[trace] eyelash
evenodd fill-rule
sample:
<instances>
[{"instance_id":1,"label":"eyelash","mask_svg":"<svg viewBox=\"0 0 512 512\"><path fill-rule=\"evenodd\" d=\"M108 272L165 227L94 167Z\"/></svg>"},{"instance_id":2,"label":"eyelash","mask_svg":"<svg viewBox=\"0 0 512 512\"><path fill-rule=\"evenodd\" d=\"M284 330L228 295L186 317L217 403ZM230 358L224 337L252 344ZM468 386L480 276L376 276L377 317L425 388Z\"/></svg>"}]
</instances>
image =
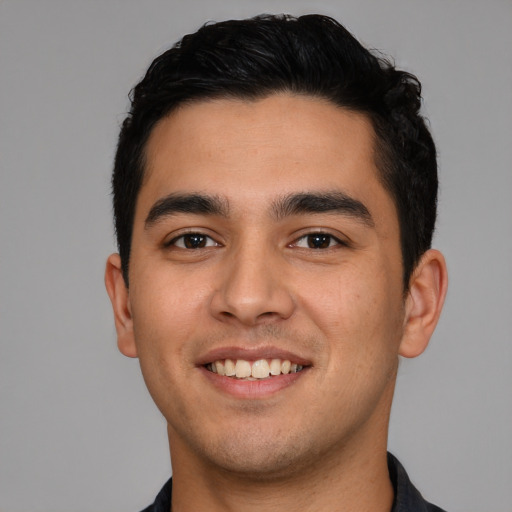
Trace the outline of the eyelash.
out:
<instances>
[{"instance_id":1,"label":"eyelash","mask_svg":"<svg viewBox=\"0 0 512 512\"><path fill-rule=\"evenodd\" d=\"M318 250L324 250L331 249L337 246L347 246L348 244L331 234L321 231L316 232L308 233L300 237L291 244L292 247L296 247L305 249ZM308 247L300 247L299 243L302 241L306 241L307 244L313 237L321 239L327 240L328 245L325 247L312 247L308 245Z\"/></svg>"},{"instance_id":2,"label":"eyelash","mask_svg":"<svg viewBox=\"0 0 512 512\"><path fill-rule=\"evenodd\" d=\"M211 247L220 246L220 244L218 243L209 236L203 233L197 232L191 232L187 233L184 233L170 240L169 242L165 243L165 247L177 247L181 249L188 250L194 250L206 248ZM186 244L187 244L186 240L192 241L190 240L194 238L200 238L208 244L208 245L192 247L187 247ZM182 245L179 245L178 241L182 241Z\"/></svg>"},{"instance_id":3,"label":"eyelash","mask_svg":"<svg viewBox=\"0 0 512 512\"><path fill-rule=\"evenodd\" d=\"M324 250L331 249L337 246L347 246L348 244L331 234L321 231L306 234L298 238L288 246L304 249L319 250ZM195 250L213 247L217 247L221 245L208 235L200 232L188 232L175 237L165 244L166 247L175 247L186 250ZM316 237L320 242L317 247L309 246L309 242ZM308 245L307 247L299 245L304 240ZM189 241L191 246L186 246ZM204 243L206 245L200 245ZM328 244L322 247L326 243Z\"/></svg>"}]
</instances>

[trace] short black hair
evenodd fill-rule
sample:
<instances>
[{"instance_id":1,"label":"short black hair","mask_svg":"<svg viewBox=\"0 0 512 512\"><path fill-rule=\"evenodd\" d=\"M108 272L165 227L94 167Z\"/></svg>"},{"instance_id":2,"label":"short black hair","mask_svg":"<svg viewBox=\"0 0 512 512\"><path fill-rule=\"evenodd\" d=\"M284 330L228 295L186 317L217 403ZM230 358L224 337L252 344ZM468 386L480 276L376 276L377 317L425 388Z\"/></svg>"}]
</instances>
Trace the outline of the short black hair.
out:
<instances>
[{"instance_id":1,"label":"short black hair","mask_svg":"<svg viewBox=\"0 0 512 512\"><path fill-rule=\"evenodd\" d=\"M215 98L257 99L281 92L306 95L328 100L335 105L366 115L372 123L375 133L375 161L383 184L394 200L399 220L403 270L404 290L408 289L410 276L423 253L430 248L435 224L438 190L436 148L421 112L421 83L412 74L396 69L394 65L378 53L367 50L337 21L327 16L307 15L296 18L288 15L261 15L250 19L206 24L196 32L188 35L153 61L143 79L130 93L131 109L121 127L112 180L115 226L124 279L127 285L132 234L136 202L144 177L146 143L157 122L184 104Z\"/></svg>"}]
</instances>

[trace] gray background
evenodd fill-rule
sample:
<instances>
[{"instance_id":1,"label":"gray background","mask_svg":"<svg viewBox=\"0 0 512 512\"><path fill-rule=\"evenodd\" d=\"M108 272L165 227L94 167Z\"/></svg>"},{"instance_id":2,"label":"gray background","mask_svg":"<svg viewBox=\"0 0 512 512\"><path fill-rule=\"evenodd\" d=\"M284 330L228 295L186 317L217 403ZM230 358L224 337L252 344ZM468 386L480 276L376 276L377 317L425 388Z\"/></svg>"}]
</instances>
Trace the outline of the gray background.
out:
<instances>
[{"instance_id":1,"label":"gray background","mask_svg":"<svg viewBox=\"0 0 512 512\"><path fill-rule=\"evenodd\" d=\"M246 1L242 0L131 1L0 0L0 335L0 511L5 512L136 511L150 502L170 471L165 426L144 387L136 360L124 359L117 351L109 303L103 285L104 260L114 247L110 216L109 177L118 129L128 106L127 94L153 58L182 35L195 30L205 21L248 16L261 12L326 13L339 19L365 43L395 57L398 64L419 75L424 85L425 106L439 149L442 186L436 246L445 251L452 280L444 314L427 352L420 359L402 361L390 432L390 448L402 461L425 495L452 512L512 511L512 272L511 267L512 241L512 2L503 0L429 0Z\"/></svg>"}]
</instances>

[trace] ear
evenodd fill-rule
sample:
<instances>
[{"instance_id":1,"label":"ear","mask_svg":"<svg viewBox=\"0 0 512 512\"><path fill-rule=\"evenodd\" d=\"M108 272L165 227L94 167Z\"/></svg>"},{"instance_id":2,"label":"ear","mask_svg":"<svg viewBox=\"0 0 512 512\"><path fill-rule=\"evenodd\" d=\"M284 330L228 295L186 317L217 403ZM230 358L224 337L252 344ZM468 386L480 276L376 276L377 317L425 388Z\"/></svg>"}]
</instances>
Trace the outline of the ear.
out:
<instances>
[{"instance_id":1,"label":"ear","mask_svg":"<svg viewBox=\"0 0 512 512\"><path fill-rule=\"evenodd\" d=\"M129 357L137 357L137 353L133 330L133 323L130 306L129 295L129 291L124 280L121 267L121 259L119 254L111 254L107 260L105 272L105 285L112 304L117 334L118 347L121 353Z\"/></svg>"},{"instance_id":2,"label":"ear","mask_svg":"<svg viewBox=\"0 0 512 512\"><path fill-rule=\"evenodd\" d=\"M445 259L439 251L431 249L424 254L414 271L409 284L409 289L405 304L404 333L399 349L399 354L404 357L411 358L420 355L426 348L439 319L446 295L448 283L447 269Z\"/></svg>"}]
</instances>

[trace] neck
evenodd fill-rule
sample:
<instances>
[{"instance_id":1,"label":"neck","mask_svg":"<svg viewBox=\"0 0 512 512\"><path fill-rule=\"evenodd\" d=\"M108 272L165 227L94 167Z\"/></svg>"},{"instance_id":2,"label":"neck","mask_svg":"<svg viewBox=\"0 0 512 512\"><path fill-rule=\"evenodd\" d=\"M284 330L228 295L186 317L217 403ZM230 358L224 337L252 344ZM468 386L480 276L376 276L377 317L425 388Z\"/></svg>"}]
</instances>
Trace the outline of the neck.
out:
<instances>
[{"instance_id":1,"label":"neck","mask_svg":"<svg viewBox=\"0 0 512 512\"><path fill-rule=\"evenodd\" d=\"M351 450L349 446L336 451L336 457L325 456L308 466L305 470L264 478L260 476L237 474L207 465L188 451L183 453L179 444L171 443L173 470L173 489L172 512L194 512L202 509L211 512L243 512L297 510L304 512L344 511L363 512L387 512L391 511L394 494L388 471L386 449L387 431L383 442L367 443L363 449ZM182 457L187 457L186 465Z\"/></svg>"}]
</instances>

